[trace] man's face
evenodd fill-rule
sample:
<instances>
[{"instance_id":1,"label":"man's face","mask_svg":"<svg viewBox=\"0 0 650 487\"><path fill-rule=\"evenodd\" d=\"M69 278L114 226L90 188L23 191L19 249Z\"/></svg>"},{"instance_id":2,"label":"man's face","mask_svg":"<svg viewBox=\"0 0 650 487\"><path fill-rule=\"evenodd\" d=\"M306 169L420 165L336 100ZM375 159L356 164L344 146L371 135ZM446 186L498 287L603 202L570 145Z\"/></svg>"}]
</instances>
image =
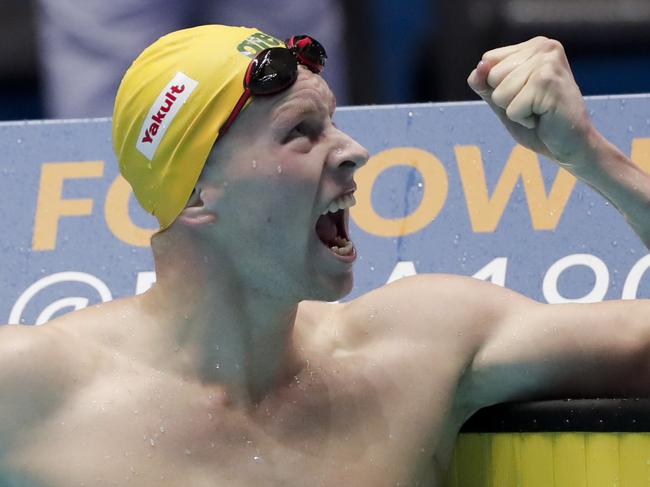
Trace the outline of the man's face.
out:
<instances>
[{"instance_id":1,"label":"man's face","mask_svg":"<svg viewBox=\"0 0 650 487\"><path fill-rule=\"evenodd\" d=\"M276 293L296 299L336 300L348 293L352 286L352 264L356 257L356 250L345 244L351 195L356 187L353 178L353 172L367 161L367 151L333 124L332 117L335 107L335 98L322 78L301 67L297 82L288 90L272 97L259 97L242 112L225 137L215 146L212 179L222 186L223 195L219 204L219 218L215 230L220 247L230 256L233 267L249 285L271 294ZM337 213L321 216L329 210L336 210L337 206L345 208ZM335 245L344 249L331 250Z\"/></svg>"}]
</instances>

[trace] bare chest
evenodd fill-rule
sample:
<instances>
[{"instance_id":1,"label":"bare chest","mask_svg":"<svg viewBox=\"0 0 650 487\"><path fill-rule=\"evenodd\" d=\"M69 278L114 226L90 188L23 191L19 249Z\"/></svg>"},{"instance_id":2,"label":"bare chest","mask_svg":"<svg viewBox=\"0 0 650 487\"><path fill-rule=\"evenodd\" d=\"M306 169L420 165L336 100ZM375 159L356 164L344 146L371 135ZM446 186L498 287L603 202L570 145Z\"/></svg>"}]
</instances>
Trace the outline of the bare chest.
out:
<instances>
[{"instance_id":1,"label":"bare chest","mask_svg":"<svg viewBox=\"0 0 650 487\"><path fill-rule=\"evenodd\" d=\"M433 396L419 399L428 402L426 407L413 407L418 398L405 396L401 399L411 406L400 409L400 389L374 380L367 375L340 369L304 373L287 387L263 401L252 411L243 412L225 405L220 394L196 384L176 380L154 373L146 374L121 371L98 380L69 400L66 406L24 438L23 446L11 457L11 469L22 486L120 485L219 486L281 485L286 487L311 485L324 487L338 485L380 486L437 485L435 455L444 445L443 436L455 428L444 427L445 419L451 417L442 378L440 403L431 402ZM439 417L439 426L431 422Z\"/></svg>"}]
</instances>

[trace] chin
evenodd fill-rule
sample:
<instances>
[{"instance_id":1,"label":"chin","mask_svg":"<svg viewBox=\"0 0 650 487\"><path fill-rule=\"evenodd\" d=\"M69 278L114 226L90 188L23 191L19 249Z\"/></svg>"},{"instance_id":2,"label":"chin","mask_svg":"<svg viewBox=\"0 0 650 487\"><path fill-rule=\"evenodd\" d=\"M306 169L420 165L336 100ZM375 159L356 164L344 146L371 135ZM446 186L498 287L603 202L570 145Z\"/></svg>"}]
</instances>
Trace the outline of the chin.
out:
<instances>
[{"instance_id":1,"label":"chin","mask_svg":"<svg viewBox=\"0 0 650 487\"><path fill-rule=\"evenodd\" d=\"M311 300L332 302L340 300L351 292L354 282L352 273L344 276L340 276L336 279L331 279L326 282L321 281L317 283L313 283L311 296L306 299Z\"/></svg>"}]
</instances>

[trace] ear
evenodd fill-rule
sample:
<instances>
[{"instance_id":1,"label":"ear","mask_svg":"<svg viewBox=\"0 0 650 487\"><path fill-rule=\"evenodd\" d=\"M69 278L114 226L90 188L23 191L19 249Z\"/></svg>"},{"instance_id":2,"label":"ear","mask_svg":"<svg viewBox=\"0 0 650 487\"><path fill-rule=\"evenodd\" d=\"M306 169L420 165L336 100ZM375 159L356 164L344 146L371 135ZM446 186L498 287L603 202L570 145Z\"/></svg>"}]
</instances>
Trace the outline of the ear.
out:
<instances>
[{"instance_id":1,"label":"ear","mask_svg":"<svg viewBox=\"0 0 650 487\"><path fill-rule=\"evenodd\" d=\"M197 185L190 197L187 204L180 214L177 220L184 224L193 227L198 227L213 224L218 220L217 206L223 191L210 185L201 186Z\"/></svg>"}]
</instances>

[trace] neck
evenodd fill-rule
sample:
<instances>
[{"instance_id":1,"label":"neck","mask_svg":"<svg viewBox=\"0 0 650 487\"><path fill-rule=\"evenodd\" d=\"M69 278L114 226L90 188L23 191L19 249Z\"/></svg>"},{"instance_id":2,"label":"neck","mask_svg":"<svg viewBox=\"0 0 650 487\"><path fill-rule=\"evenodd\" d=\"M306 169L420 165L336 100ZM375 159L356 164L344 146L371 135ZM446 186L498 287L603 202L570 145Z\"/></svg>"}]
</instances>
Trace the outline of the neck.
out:
<instances>
[{"instance_id":1,"label":"neck","mask_svg":"<svg viewBox=\"0 0 650 487\"><path fill-rule=\"evenodd\" d=\"M288 382L300 367L292 337L298 306L296 301L283 301L281 296L268 294L258 287L253 287L234 272L232 263L217 256L214 248L202 248L201 243L183 244L182 248L168 241L163 250L155 252L157 281L149 291L140 297L144 310L150 318L146 331L151 365L160 370L166 370L207 385L221 385L233 401L246 404L257 403L270 392Z\"/></svg>"}]
</instances>

